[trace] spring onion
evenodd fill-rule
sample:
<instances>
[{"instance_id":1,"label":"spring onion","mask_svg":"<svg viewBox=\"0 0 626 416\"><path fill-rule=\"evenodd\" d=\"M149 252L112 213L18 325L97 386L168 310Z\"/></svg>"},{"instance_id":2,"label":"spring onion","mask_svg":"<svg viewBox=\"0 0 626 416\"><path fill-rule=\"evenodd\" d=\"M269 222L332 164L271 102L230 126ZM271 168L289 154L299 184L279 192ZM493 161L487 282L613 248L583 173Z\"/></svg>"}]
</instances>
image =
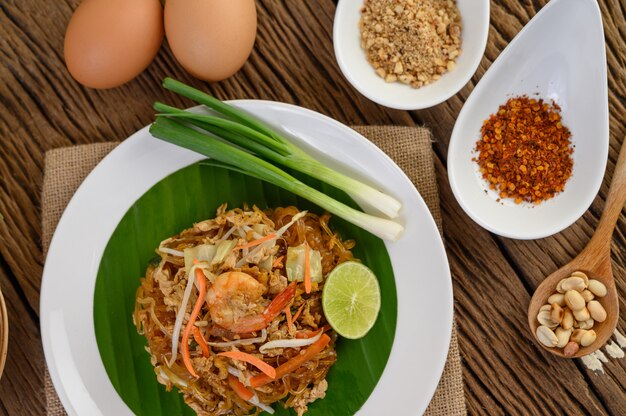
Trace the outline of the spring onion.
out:
<instances>
[{"instance_id":1,"label":"spring onion","mask_svg":"<svg viewBox=\"0 0 626 416\"><path fill-rule=\"evenodd\" d=\"M394 198L359 181L338 172L319 162L281 134L247 113L192 87L167 77L162 84L165 88L209 107L227 118L189 112L165 105L161 103L155 103L155 109L172 117L182 118L193 124L202 128L226 141L237 145L261 157L316 178L346 192L358 203L390 218L396 218L401 207L401 203Z\"/></svg>"},{"instance_id":2,"label":"spring onion","mask_svg":"<svg viewBox=\"0 0 626 416\"><path fill-rule=\"evenodd\" d=\"M238 171L273 184L304 198L316 204L322 208L362 228L383 239L396 240L405 229L396 222L367 214L350 207L303 183L279 168L243 150L218 140L211 140L207 135L181 123L159 115L150 128L151 134L155 137L200 153L222 163L221 166Z\"/></svg>"}]
</instances>

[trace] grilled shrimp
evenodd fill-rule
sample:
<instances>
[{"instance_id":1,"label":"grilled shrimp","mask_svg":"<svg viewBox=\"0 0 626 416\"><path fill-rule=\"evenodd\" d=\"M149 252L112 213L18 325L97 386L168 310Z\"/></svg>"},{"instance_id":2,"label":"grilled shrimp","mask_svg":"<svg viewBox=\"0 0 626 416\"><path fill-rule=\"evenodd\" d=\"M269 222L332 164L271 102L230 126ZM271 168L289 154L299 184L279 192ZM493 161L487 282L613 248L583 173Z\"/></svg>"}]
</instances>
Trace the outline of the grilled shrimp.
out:
<instances>
[{"instance_id":1,"label":"grilled shrimp","mask_svg":"<svg viewBox=\"0 0 626 416\"><path fill-rule=\"evenodd\" d=\"M268 326L271 321L279 315L294 297L297 283L294 281L264 309L262 303L265 287L250 275L242 272L226 272L218 276L212 286L208 289L206 297L209 308L209 312L214 323L236 333L246 333L260 330Z\"/></svg>"}]
</instances>

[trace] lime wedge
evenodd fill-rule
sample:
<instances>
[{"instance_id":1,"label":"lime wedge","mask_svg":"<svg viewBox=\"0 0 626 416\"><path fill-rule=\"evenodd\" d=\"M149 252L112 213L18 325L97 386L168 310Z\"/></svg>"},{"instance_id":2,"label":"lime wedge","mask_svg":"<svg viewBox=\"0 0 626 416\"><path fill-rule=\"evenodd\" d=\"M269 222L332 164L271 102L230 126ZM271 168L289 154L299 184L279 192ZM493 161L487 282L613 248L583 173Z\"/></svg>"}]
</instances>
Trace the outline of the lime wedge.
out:
<instances>
[{"instance_id":1,"label":"lime wedge","mask_svg":"<svg viewBox=\"0 0 626 416\"><path fill-rule=\"evenodd\" d=\"M322 302L324 313L329 324L338 334L346 338L353 339L361 338L371 329L375 322L380 309L381 301L379 285L376 277L372 271L361 263L353 262L346 262L339 265L328 275L323 291Z\"/></svg>"}]
</instances>

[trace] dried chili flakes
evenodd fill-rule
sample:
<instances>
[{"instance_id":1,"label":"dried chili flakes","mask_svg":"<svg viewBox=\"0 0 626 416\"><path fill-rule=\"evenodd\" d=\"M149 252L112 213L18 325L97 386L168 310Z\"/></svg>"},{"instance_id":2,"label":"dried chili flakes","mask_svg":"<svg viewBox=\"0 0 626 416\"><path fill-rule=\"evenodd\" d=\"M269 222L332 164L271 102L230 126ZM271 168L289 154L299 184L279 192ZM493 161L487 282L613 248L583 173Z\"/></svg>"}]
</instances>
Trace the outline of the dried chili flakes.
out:
<instances>
[{"instance_id":1,"label":"dried chili flakes","mask_svg":"<svg viewBox=\"0 0 626 416\"><path fill-rule=\"evenodd\" d=\"M484 122L481 131L481 139L477 141L476 150L479 154L473 160L478 163L482 176L490 183L490 188L499 192L501 198L513 198L516 203L527 202L538 203L553 197L564 189L565 184L571 175L573 167L571 137L569 129L562 125L559 105L555 103L550 104L524 96L510 99Z\"/></svg>"}]
</instances>

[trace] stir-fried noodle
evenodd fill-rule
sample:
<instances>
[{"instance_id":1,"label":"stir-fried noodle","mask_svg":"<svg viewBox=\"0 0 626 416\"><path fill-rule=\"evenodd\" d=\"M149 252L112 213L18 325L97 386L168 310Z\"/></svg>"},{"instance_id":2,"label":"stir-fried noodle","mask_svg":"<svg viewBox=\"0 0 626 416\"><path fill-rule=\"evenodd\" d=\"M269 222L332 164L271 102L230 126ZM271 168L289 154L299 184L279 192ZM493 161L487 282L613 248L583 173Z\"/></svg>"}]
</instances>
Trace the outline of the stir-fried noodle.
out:
<instances>
[{"instance_id":1,"label":"stir-fried noodle","mask_svg":"<svg viewBox=\"0 0 626 416\"><path fill-rule=\"evenodd\" d=\"M327 388L326 375L337 358L334 346L336 336L327 324L323 313L321 299L323 280L338 264L353 259L351 251L355 241L342 241L328 226L330 214L318 215L301 212L293 206L262 211L255 207L229 210L223 205L218 209L216 218L203 221L161 243L157 250L160 260L150 265L137 291L134 319L138 332L147 338L147 347L158 381L170 389L174 386L184 395L185 402L201 415L237 415L258 414L276 402L293 409L300 415L306 412L308 404L324 396ZM276 375L274 380L262 371L263 363L269 364ZM218 354L235 351L238 358ZM261 352L260 348L271 341L281 341L270 344ZM310 286L310 294L305 291L305 280Z\"/></svg>"}]
</instances>

